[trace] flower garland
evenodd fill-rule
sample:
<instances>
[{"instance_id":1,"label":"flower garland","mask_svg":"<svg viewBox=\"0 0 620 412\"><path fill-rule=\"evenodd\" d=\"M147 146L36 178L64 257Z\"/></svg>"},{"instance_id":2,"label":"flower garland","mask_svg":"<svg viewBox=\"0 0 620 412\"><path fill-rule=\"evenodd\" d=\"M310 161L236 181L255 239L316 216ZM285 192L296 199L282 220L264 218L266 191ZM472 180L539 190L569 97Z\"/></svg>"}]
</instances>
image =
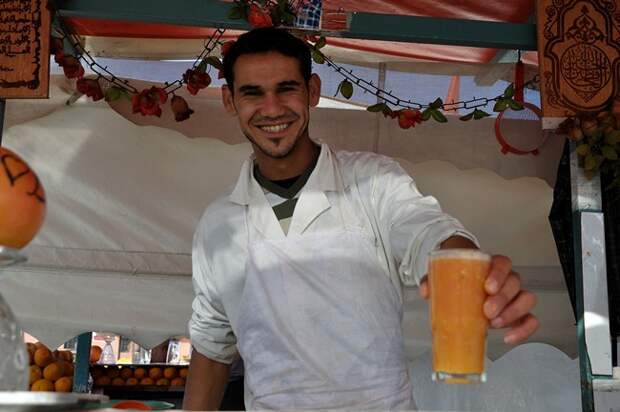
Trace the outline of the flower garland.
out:
<instances>
[{"instance_id":1,"label":"flower garland","mask_svg":"<svg viewBox=\"0 0 620 412\"><path fill-rule=\"evenodd\" d=\"M620 148L620 100L614 100L613 104L605 110L595 113L579 113L564 120L556 130L556 134L566 135L569 140L575 142L580 167L584 169L585 176L590 180L599 173L612 176L612 182L606 189L620 186L620 162L619 158Z\"/></svg>"},{"instance_id":2,"label":"flower garland","mask_svg":"<svg viewBox=\"0 0 620 412\"><path fill-rule=\"evenodd\" d=\"M63 26L59 16L54 16L51 49L55 60L63 69L66 77L76 80L76 90L96 101L102 99L113 101L123 97L131 100L133 114L161 116L161 107L171 94L170 107L177 121L184 121L194 113L185 99L173 93L184 85L190 94L194 95L211 84L211 78L207 70L212 67L218 70L218 78L223 78L222 59L234 41L223 43L219 41L225 30L218 29L206 43L204 49L192 66L183 74L181 79L166 84L164 88L154 87L139 91L126 80L119 79L95 61L81 45L76 36L72 34ZM318 64L326 64L345 78L339 83L336 93L347 99L352 98L355 86L375 95L381 101L366 108L369 112L381 113L386 117L396 120L401 128L408 129L424 121L433 120L442 123L448 122L444 112L465 109L470 112L458 118L462 121L477 120L490 116L483 108L492 103L494 112L501 112L507 109L522 110L524 105L514 99L515 87L512 83L500 95L489 98L485 97L456 102L444 103L440 97L427 104L401 98L376 86L371 82L358 77L352 72L337 64L321 51L328 44L324 36L302 35L310 50L313 61ZM235 0L230 9L229 18L246 20L253 27L291 26L295 19L296 11L304 1L272 0ZM85 61L96 74L97 78L84 78L84 69L80 61ZM524 84L523 88L538 84L537 76ZM220 56L211 55L217 46L220 46Z\"/></svg>"}]
</instances>

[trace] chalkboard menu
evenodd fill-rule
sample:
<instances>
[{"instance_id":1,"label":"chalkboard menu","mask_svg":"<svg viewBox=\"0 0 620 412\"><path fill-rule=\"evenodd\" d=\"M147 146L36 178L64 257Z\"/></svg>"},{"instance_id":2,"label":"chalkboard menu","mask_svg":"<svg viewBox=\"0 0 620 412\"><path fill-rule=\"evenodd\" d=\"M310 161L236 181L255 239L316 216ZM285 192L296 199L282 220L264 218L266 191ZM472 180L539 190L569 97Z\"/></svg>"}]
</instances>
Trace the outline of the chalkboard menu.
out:
<instances>
[{"instance_id":1,"label":"chalkboard menu","mask_svg":"<svg viewBox=\"0 0 620 412\"><path fill-rule=\"evenodd\" d=\"M0 98L48 98L49 72L49 47L50 25L50 13L47 7L47 0L0 0Z\"/></svg>"}]
</instances>

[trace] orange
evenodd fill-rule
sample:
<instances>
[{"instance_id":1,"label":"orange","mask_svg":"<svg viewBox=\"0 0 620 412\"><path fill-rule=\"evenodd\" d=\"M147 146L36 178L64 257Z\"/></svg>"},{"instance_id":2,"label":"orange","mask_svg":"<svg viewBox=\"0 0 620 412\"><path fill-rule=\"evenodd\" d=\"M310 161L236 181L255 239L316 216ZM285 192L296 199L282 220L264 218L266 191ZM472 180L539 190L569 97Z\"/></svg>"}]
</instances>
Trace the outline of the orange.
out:
<instances>
[{"instance_id":1,"label":"orange","mask_svg":"<svg viewBox=\"0 0 620 412\"><path fill-rule=\"evenodd\" d=\"M163 378L156 380L156 385L159 386L169 386L170 384L170 383L169 379Z\"/></svg>"},{"instance_id":2,"label":"orange","mask_svg":"<svg viewBox=\"0 0 620 412\"><path fill-rule=\"evenodd\" d=\"M42 372L40 367L36 365L31 365L29 369L29 384L32 384L31 385L36 381L42 378Z\"/></svg>"},{"instance_id":3,"label":"orange","mask_svg":"<svg viewBox=\"0 0 620 412\"><path fill-rule=\"evenodd\" d=\"M59 379L63 376L64 369L62 365L61 364L57 362L53 362L47 366L43 369L43 377L48 380L54 382Z\"/></svg>"},{"instance_id":4,"label":"orange","mask_svg":"<svg viewBox=\"0 0 620 412\"><path fill-rule=\"evenodd\" d=\"M34 356L34 360L35 364L42 368L46 367L54 361L51 351L45 347L40 347L35 351Z\"/></svg>"},{"instance_id":5,"label":"orange","mask_svg":"<svg viewBox=\"0 0 620 412\"><path fill-rule=\"evenodd\" d=\"M106 375L112 379L116 378L120 376L120 370L116 367L108 367L107 370Z\"/></svg>"},{"instance_id":6,"label":"orange","mask_svg":"<svg viewBox=\"0 0 620 412\"><path fill-rule=\"evenodd\" d=\"M173 367L166 367L163 372L163 376L168 379L174 379L177 375L177 369Z\"/></svg>"},{"instance_id":7,"label":"orange","mask_svg":"<svg viewBox=\"0 0 620 412\"><path fill-rule=\"evenodd\" d=\"M35 349L35 350L41 348L48 348L41 342L38 341L34 343Z\"/></svg>"},{"instance_id":8,"label":"orange","mask_svg":"<svg viewBox=\"0 0 620 412\"><path fill-rule=\"evenodd\" d=\"M179 371L179 376L182 378L187 378L188 374L188 368L181 368Z\"/></svg>"},{"instance_id":9,"label":"orange","mask_svg":"<svg viewBox=\"0 0 620 412\"><path fill-rule=\"evenodd\" d=\"M0 158L1 162L0 173L0 245L20 249L24 247L35 236L42 224L45 216L46 206L45 192L41 183L36 175L19 156L6 148L0 147Z\"/></svg>"},{"instance_id":10,"label":"orange","mask_svg":"<svg viewBox=\"0 0 620 412\"><path fill-rule=\"evenodd\" d=\"M174 378L170 383L170 386L184 386L185 384L185 379L180 377L176 377L178 378Z\"/></svg>"},{"instance_id":11,"label":"orange","mask_svg":"<svg viewBox=\"0 0 620 412\"><path fill-rule=\"evenodd\" d=\"M125 380L119 377L112 379L112 386L125 386Z\"/></svg>"},{"instance_id":12,"label":"orange","mask_svg":"<svg viewBox=\"0 0 620 412\"><path fill-rule=\"evenodd\" d=\"M33 343L29 342L25 345L27 345L27 349L29 357L29 365L33 365L34 363L34 354L37 348L36 347Z\"/></svg>"},{"instance_id":13,"label":"orange","mask_svg":"<svg viewBox=\"0 0 620 412\"><path fill-rule=\"evenodd\" d=\"M91 345L90 356L90 363L97 363L100 359L102 352L102 348L98 346L94 345L92 347Z\"/></svg>"},{"instance_id":14,"label":"orange","mask_svg":"<svg viewBox=\"0 0 620 412\"><path fill-rule=\"evenodd\" d=\"M71 363L65 362L65 371L64 376L71 377L73 377L74 373L74 367L73 363Z\"/></svg>"},{"instance_id":15,"label":"orange","mask_svg":"<svg viewBox=\"0 0 620 412\"><path fill-rule=\"evenodd\" d=\"M59 379L54 383L55 391L58 392L70 392L72 391L73 381L72 383L72 378L68 377L63 377Z\"/></svg>"},{"instance_id":16,"label":"orange","mask_svg":"<svg viewBox=\"0 0 620 412\"><path fill-rule=\"evenodd\" d=\"M61 360L69 362L73 362L73 355L71 351L67 350L63 350L61 351L57 351L58 353L58 360Z\"/></svg>"},{"instance_id":17,"label":"orange","mask_svg":"<svg viewBox=\"0 0 620 412\"><path fill-rule=\"evenodd\" d=\"M127 379L125 383L125 386L134 386L138 385L139 382L138 379L131 377Z\"/></svg>"},{"instance_id":18,"label":"orange","mask_svg":"<svg viewBox=\"0 0 620 412\"><path fill-rule=\"evenodd\" d=\"M112 380L107 376L101 376L94 381L94 384L97 386L108 386L111 384Z\"/></svg>"},{"instance_id":19,"label":"orange","mask_svg":"<svg viewBox=\"0 0 620 412\"><path fill-rule=\"evenodd\" d=\"M52 392L54 391L54 386L53 382L50 381L45 379L39 379L32 384L31 391L35 391Z\"/></svg>"},{"instance_id":20,"label":"orange","mask_svg":"<svg viewBox=\"0 0 620 412\"><path fill-rule=\"evenodd\" d=\"M149 370L148 374L150 378L156 381L157 380L163 377L163 373L161 368L157 367L154 367Z\"/></svg>"},{"instance_id":21,"label":"orange","mask_svg":"<svg viewBox=\"0 0 620 412\"><path fill-rule=\"evenodd\" d=\"M140 380L139 384L143 386L154 385L155 383L153 380L153 379L147 377Z\"/></svg>"},{"instance_id":22,"label":"orange","mask_svg":"<svg viewBox=\"0 0 620 412\"><path fill-rule=\"evenodd\" d=\"M146 377L147 374L146 369L139 367L134 370L134 377L138 379L142 379L142 378Z\"/></svg>"},{"instance_id":23,"label":"orange","mask_svg":"<svg viewBox=\"0 0 620 412\"><path fill-rule=\"evenodd\" d=\"M133 372L131 368L122 368L120 372L120 377L124 379L127 379L132 377L133 376Z\"/></svg>"}]
</instances>

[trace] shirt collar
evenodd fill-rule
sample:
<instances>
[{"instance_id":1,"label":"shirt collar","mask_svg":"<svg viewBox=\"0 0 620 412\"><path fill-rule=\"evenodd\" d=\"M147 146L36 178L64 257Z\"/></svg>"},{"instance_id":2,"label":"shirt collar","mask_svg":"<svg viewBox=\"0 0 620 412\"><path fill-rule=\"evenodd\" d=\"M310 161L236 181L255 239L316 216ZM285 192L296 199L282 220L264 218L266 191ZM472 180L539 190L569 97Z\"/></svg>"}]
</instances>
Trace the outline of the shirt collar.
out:
<instances>
[{"instance_id":1,"label":"shirt collar","mask_svg":"<svg viewBox=\"0 0 620 412\"><path fill-rule=\"evenodd\" d=\"M335 157L335 153L331 149L326 143L321 143L321 151L318 159L317 164L302 191L308 190L323 191L342 191L344 187L342 176ZM259 199L264 196L264 191L255 179L253 175L253 165L255 157L253 155L243 163L239 178L233 191L229 197L229 201L242 205L247 205L255 202Z\"/></svg>"}]
</instances>

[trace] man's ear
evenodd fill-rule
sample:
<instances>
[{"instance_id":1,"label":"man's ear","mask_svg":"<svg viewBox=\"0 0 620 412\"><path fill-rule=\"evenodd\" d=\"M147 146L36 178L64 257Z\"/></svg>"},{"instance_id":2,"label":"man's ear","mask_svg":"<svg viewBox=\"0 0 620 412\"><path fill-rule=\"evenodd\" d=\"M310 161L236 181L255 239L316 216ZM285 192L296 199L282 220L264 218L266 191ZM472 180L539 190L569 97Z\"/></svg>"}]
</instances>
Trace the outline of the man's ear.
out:
<instances>
[{"instance_id":1,"label":"man's ear","mask_svg":"<svg viewBox=\"0 0 620 412\"><path fill-rule=\"evenodd\" d=\"M317 106L319 102L321 89L321 81L320 77L316 74L312 74L310 79L308 83L309 95L309 106L313 107Z\"/></svg>"},{"instance_id":2,"label":"man's ear","mask_svg":"<svg viewBox=\"0 0 620 412\"><path fill-rule=\"evenodd\" d=\"M228 86L229 85L222 85L221 89L222 95L222 101L226 110L230 115L234 116L238 115L234 104L233 95L231 91Z\"/></svg>"}]
</instances>

